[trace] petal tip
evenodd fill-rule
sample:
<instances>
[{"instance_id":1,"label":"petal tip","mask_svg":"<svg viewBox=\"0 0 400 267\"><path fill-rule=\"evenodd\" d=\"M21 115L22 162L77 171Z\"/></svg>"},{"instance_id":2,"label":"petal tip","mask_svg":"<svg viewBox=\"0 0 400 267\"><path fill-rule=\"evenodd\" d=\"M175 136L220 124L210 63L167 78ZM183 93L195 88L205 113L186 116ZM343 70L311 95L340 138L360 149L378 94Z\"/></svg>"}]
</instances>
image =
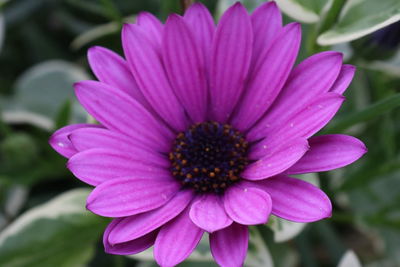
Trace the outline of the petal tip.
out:
<instances>
[{"instance_id":1,"label":"petal tip","mask_svg":"<svg viewBox=\"0 0 400 267\"><path fill-rule=\"evenodd\" d=\"M182 19L182 18L179 14L173 13L169 15L167 19L165 24L168 25L168 24L180 22Z\"/></svg>"}]
</instances>

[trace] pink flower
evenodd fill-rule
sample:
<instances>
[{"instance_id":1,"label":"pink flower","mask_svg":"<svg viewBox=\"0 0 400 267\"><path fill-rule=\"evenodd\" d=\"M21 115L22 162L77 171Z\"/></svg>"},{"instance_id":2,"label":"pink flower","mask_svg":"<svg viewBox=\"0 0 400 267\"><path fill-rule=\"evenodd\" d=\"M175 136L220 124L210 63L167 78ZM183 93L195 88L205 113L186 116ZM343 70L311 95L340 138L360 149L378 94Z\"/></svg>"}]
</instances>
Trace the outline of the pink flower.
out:
<instances>
[{"instance_id":1,"label":"pink flower","mask_svg":"<svg viewBox=\"0 0 400 267\"><path fill-rule=\"evenodd\" d=\"M104 243L106 251L113 254L134 254L154 245L154 257L161 266L173 266L181 262L191 254L205 232L209 232L210 248L216 262L222 266L241 266L246 256L249 235L247 226L267 223L270 213L295 222L312 222L331 216L331 201L319 188L288 175L332 170L352 163L367 151L363 143L355 138L343 135L312 136L328 123L344 101L343 93L353 78L355 67L342 64L342 54L335 52L323 52L310 57L293 68L300 45L301 31L298 22L282 26L281 15L274 1L260 6L250 16L239 2L229 8L216 27L209 12L200 4L193 4L183 17L173 14L163 26L152 14L143 13L138 16L137 23L124 25L122 39L126 61L106 48L94 47L89 50L89 63L99 81L83 81L75 84L76 98L101 125L80 124L68 126L55 132L50 141L54 149L69 159L68 167L77 178L95 187L87 200L87 208L98 215L115 218L105 230Z\"/></svg>"}]
</instances>

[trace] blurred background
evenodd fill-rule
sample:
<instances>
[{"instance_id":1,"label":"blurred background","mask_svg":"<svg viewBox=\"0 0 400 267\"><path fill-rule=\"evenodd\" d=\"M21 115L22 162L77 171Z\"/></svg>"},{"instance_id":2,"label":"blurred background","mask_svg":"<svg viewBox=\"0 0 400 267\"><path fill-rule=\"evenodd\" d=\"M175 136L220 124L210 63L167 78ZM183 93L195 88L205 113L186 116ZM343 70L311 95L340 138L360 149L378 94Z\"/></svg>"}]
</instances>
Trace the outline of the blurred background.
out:
<instances>
[{"instance_id":1,"label":"blurred background","mask_svg":"<svg viewBox=\"0 0 400 267\"><path fill-rule=\"evenodd\" d=\"M149 11L164 20L170 12L182 13L182 7L192 1L166 0L0 0L0 266L63 266L67 267L84 266L156 266L149 251L131 257L107 255L103 251L101 237L108 220L94 215L85 210L85 198L90 190L65 168L66 161L49 147L48 138L54 130L68 124L87 121L88 117L74 98L72 84L77 81L94 78L88 67L86 52L90 46L101 45L121 53L120 29L123 22L134 22L136 14L141 11ZM365 141L369 151L362 159L345 168L325 173L309 175L301 177L318 185L330 196L334 205L332 218L312 224L291 223L273 217L267 225L253 228L246 266L262 267L329 266L400 266L400 41L400 0L276 0L285 15L285 22L302 21L303 41L299 61L314 53L325 50L337 50L344 53L346 63L356 65L358 70L352 84L345 94L347 99L338 115L322 132L351 134ZM179 266L214 266L206 239L187 261ZM235 2L230 0L203 1L217 19L226 8ZM264 1L258 0L243 0L250 12Z\"/></svg>"}]
</instances>

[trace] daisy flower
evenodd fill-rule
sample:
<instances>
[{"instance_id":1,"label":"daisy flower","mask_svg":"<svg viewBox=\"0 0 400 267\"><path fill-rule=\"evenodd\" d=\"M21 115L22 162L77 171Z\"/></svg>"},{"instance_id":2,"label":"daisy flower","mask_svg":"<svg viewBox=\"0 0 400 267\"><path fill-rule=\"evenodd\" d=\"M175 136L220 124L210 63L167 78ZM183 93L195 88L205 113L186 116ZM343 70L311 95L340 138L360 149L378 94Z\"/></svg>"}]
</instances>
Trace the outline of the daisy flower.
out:
<instances>
[{"instance_id":1,"label":"daisy flower","mask_svg":"<svg viewBox=\"0 0 400 267\"><path fill-rule=\"evenodd\" d=\"M124 255L138 253L154 245L154 257L158 264L165 267L176 265L188 257L195 248L206 231L209 235L210 249L217 263L222 266L242 266L246 256L249 236L249 225L265 224L271 214L294 222L311 222L330 217L332 208L329 198L318 187L289 175L332 170L352 163L367 151L361 140L345 135L332 135L312 136L328 123L344 101L343 93L351 81L355 70L353 66L342 64L342 54L335 52L323 52L310 57L294 67L301 40L301 28L297 22L283 26L280 12L274 2L268 2L249 14L240 3L236 3L225 12L216 26L206 7L199 3L192 5L183 16L171 14L164 25L150 13L139 13L136 23L123 25L122 40L125 59L103 47L92 47L88 53L89 64L99 81L82 81L74 84L76 95L82 106L100 123L70 125L55 132L49 141L52 147L62 155L69 158L67 166L78 179L95 187L87 200L87 209L98 215L114 218L104 232L105 252Z\"/></svg>"}]
</instances>

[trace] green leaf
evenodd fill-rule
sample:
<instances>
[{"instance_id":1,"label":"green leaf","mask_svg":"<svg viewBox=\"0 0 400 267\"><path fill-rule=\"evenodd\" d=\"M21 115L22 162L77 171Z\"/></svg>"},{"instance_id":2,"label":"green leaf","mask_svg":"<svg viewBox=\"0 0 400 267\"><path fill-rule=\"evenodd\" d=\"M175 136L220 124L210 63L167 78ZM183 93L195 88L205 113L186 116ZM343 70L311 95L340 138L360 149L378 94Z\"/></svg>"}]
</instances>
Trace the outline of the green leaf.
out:
<instances>
[{"instance_id":1,"label":"green leaf","mask_svg":"<svg viewBox=\"0 0 400 267\"><path fill-rule=\"evenodd\" d=\"M273 267L274 263L271 254L261 233L256 227L250 227L250 234L248 254L246 259L245 266L250 267Z\"/></svg>"},{"instance_id":2,"label":"green leaf","mask_svg":"<svg viewBox=\"0 0 400 267\"><path fill-rule=\"evenodd\" d=\"M0 154L1 160L0 165L1 169L0 173L3 173L13 169L21 169L32 167L32 163L36 161L39 155L39 150L38 145L35 141L30 135L23 132L16 132L11 135L6 137L0 143Z\"/></svg>"},{"instance_id":3,"label":"green leaf","mask_svg":"<svg viewBox=\"0 0 400 267\"><path fill-rule=\"evenodd\" d=\"M62 194L45 204L38 206L28 211L19 217L0 234L0 266L17 267L21 266L40 267L50 267L57 266L68 267L85 266L93 255L95 242L99 239L105 225L105 221L100 217L96 216L85 210L85 201L90 189L75 189Z\"/></svg>"},{"instance_id":4,"label":"green leaf","mask_svg":"<svg viewBox=\"0 0 400 267\"><path fill-rule=\"evenodd\" d=\"M369 106L363 110L347 115L343 118L335 121L328 126L323 132L324 134L328 132L335 133L342 132L350 127L359 123L364 122L383 114L392 110L400 106L400 93L398 93L393 95L379 101Z\"/></svg>"},{"instance_id":5,"label":"green leaf","mask_svg":"<svg viewBox=\"0 0 400 267\"><path fill-rule=\"evenodd\" d=\"M330 29L319 36L317 40L318 44L323 45L329 45L351 41L362 37L400 20L400 1L396 0L382 0L378 1L374 0L359 0L355 1L348 1L342 12L338 22Z\"/></svg>"},{"instance_id":6,"label":"green leaf","mask_svg":"<svg viewBox=\"0 0 400 267\"><path fill-rule=\"evenodd\" d=\"M363 62L362 67L378 71L381 71L388 75L393 77L398 78L400 77L400 49L395 56L392 58L388 60L379 60L371 62Z\"/></svg>"},{"instance_id":7,"label":"green leaf","mask_svg":"<svg viewBox=\"0 0 400 267\"><path fill-rule=\"evenodd\" d=\"M219 0L217 4L216 10L216 14L218 18L219 17L231 6L238 2L237 0ZM252 11L258 6L265 2L266 1L260 0L242 0L238 1L241 2L250 12Z\"/></svg>"},{"instance_id":8,"label":"green leaf","mask_svg":"<svg viewBox=\"0 0 400 267\"><path fill-rule=\"evenodd\" d=\"M330 0L276 0L277 4L284 13L296 20L301 22L308 23L314 23L319 21L321 17L321 14L324 9L330 2Z\"/></svg>"},{"instance_id":9,"label":"green leaf","mask_svg":"<svg viewBox=\"0 0 400 267\"><path fill-rule=\"evenodd\" d=\"M5 32L5 27L4 18L2 14L0 12L0 51L1 53L1 49L3 44Z\"/></svg>"},{"instance_id":10,"label":"green leaf","mask_svg":"<svg viewBox=\"0 0 400 267\"><path fill-rule=\"evenodd\" d=\"M75 50L78 50L96 40L105 36L117 33L121 30L121 23L117 21L118 22L114 21L107 23L98 25L84 32L76 37L71 43L71 48ZM128 23L133 23L135 20L135 16L130 16L123 19L123 22Z\"/></svg>"},{"instance_id":11,"label":"green leaf","mask_svg":"<svg viewBox=\"0 0 400 267\"><path fill-rule=\"evenodd\" d=\"M70 118L71 120L72 105L71 101L68 99L60 109L57 115L55 120L56 126L55 128L60 128L68 124L69 124Z\"/></svg>"},{"instance_id":12,"label":"green leaf","mask_svg":"<svg viewBox=\"0 0 400 267\"><path fill-rule=\"evenodd\" d=\"M3 99L3 118L6 122L15 123L29 123L42 128L47 129L53 128L53 122L57 115L61 107L67 100L71 100L72 106L72 123L86 122L86 113L83 109L77 102L72 87L73 83L81 80L85 80L90 78L84 71L77 66L67 62L56 60L42 62L34 66L26 71L17 81L15 87L15 95L9 99Z\"/></svg>"},{"instance_id":13,"label":"green leaf","mask_svg":"<svg viewBox=\"0 0 400 267\"><path fill-rule=\"evenodd\" d=\"M290 221L285 220L278 217L272 216L271 216L269 220L268 225L274 233L274 241L279 243L281 242L285 242L292 239L302 232L302 230L306 227L307 223L298 223Z\"/></svg>"}]
</instances>

